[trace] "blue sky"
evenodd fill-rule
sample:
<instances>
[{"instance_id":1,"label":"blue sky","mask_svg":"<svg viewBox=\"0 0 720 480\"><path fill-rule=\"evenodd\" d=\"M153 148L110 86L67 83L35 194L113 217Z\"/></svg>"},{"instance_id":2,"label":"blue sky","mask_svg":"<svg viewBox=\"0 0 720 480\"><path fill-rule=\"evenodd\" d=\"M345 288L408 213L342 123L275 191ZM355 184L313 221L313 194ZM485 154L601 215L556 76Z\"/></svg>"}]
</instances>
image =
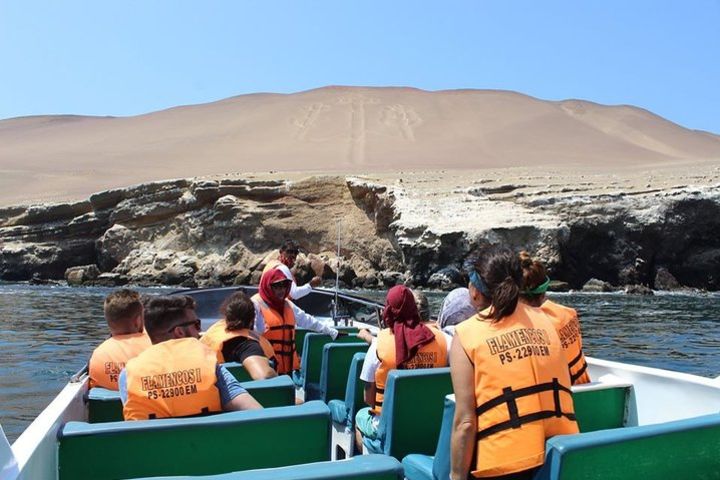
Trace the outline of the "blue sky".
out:
<instances>
[{"instance_id":1,"label":"blue sky","mask_svg":"<svg viewBox=\"0 0 720 480\"><path fill-rule=\"evenodd\" d=\"M606 104L630 104L642 107L687 127L720 133L720 0L672 1L624 0L524 1L321 0L291 1L71 1L0 0L0 118L39 114L134 115L178 105L202 103L251 92L293 92L329 85L410 86L431 90L465 88L513 90L549 100L580 98Z\"/></svg>"}]
</instances>

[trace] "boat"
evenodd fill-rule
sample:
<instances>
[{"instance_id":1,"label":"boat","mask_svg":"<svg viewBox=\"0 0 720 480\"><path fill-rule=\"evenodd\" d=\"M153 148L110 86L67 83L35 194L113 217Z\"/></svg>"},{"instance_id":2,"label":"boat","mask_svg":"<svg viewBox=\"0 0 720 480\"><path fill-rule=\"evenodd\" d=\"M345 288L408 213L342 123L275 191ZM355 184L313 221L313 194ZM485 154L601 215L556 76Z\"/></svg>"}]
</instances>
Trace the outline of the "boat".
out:
<instances>
[{"instance_id":1,"label":"boat","mask_svg":"<svg viewBox=\"0 0 720 480\"><path fill-rule=\"evenodd\" d=\"M592 383L573 388L577 407L593 412L581 421L581 435L555 437L548 441L546 464L536 478L636 478L638 473L647 472L649 478L720 478L720 377L712 379L688 374L587 357ZM137 448L162 455L162 431L182 423L198 430L205 425L224 429L223 417L258 422L258 414L250 412L231 412L198 419L171 419L142 422L116 422L89 424L89 401L87 370L75 374L56 397L11 446L0 428L0 480L87 478L139 478L125 473L120 476L73 473L63 456L82 464L84 455L91 459L96 453L84 451L90 441L108 438L118 432L126 433L133 429L128 424L152 424L153 428ZM447 467L448 407L453 405L451 392L443 397L446 413L440 412L432 452L404 451L401 458L390 458L352 454L352 447L343 452L344 460L333 451L319 468L292 466L302 462L288 458L288 466L254 471L236 478L395 478L362 476L381 466L412 479L434 478ZM320 289L295 302L309 313L343 328L378 328L382 305L359 296ZM226 297L239 289L255 294L256 286L181 291L197 299L197 312L205 329L219 317L219 306ZM205 475L222 473L224 467L209 457L195 458L192 454L202 440L186 443L193 449L178 454L171 469L161 475ZM116 443L114 449L104 451L108 463L124 465L135 463L129 443ZM318 401L309 401L303 406L277 407L277 420L292 418L289 413L301 408L309 418L328 407ZM312 442L304 440L312 428L300 424L298 438L289 438L300 453L313 450ZM60 445L63 438L80 438L82 429L93 429L97 437L85 437L74 449ZM192 458L199 467L190 472L182 470L184 456ZM336 465L344 469L328 477L326 465ZM159 477L151 468L140 477ZM204 463L215 467L206 473L202 467Z\"/></svg>"}]
</instances>

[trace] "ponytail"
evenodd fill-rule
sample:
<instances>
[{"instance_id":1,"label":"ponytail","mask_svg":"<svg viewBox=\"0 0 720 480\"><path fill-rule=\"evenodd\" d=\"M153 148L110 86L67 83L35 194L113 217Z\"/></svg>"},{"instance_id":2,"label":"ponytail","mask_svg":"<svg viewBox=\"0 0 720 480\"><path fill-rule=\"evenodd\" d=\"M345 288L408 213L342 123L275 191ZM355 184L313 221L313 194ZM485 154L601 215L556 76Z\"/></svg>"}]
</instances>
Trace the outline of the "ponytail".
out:
<instances>
[{"instance_id":1,"label":"ponytail","mask_svg":"<svg viewBox=\"0 0 720 480\"><path fill-rule=\"evenodd\" d=\"M489 313L489 317L493 319L493 323L500 321L504 317L511 315L514 311L517 305L520 292L520 288L514 279L508 275L502 282L493 289L492 300L492 307Z\"/></svg>"},{"instance_id":2,"label":"ponytail","mask_svg":"<svg viewBox=\"0 0 720 480\"><path fill-rule=\"evenodd\" d=\"M500 247L489 247L480 254L474 266L474 270L478 277L482 279L484 284L487 288L489 294L482 292L491 302L491 309L485 318L492 319L493 323L500 321L514 312L517 306L523 280L523 273L518 255L509 249Z\"/></svg>"}]
</instances>

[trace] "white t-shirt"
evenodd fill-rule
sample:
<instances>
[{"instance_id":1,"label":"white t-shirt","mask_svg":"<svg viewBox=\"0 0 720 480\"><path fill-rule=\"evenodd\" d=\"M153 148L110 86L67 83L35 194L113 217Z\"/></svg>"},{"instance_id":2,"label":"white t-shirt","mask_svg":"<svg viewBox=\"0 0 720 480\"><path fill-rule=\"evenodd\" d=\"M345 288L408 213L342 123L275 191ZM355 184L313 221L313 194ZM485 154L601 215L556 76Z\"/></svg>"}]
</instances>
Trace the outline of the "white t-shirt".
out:
<instances>
[{"instance_id":1,"label":"white t-shirt","mask_svg":"<svg viewBox=\"0 0 720 480\"><path fill-rule=\"evenodd\" d=\"M367 383L375 383L375 373L380 364L380 361L377 355L377 338L374 338L366 354L360 375L360 379ZM449 358L451 343L452 343L452 337L445 332L442 332L445 338L448 355Z\"/></svg>"}]
</instances>

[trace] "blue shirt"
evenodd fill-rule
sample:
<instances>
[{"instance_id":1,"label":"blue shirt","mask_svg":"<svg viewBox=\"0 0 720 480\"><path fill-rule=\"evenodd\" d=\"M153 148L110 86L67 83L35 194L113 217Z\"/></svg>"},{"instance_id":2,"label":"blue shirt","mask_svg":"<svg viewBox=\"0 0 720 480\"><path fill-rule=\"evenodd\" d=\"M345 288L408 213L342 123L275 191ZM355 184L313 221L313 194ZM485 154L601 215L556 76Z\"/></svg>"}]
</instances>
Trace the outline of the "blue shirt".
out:
<instances>
[{"instance_id":1,"label":"blue shirt","mask_svg":"<svg viewBox=\"0 0 720 480\"><path fill-rule=\"evenodd\" d=\"M216 370L216 375L217 379L216 384L220 394L221 405L225 405L236 397L247 392L226 368L218 364ZM128 401L126 371L124 368L121 372L118 380L119 392L123 405Z\"/></svg>"}]
</instances>

